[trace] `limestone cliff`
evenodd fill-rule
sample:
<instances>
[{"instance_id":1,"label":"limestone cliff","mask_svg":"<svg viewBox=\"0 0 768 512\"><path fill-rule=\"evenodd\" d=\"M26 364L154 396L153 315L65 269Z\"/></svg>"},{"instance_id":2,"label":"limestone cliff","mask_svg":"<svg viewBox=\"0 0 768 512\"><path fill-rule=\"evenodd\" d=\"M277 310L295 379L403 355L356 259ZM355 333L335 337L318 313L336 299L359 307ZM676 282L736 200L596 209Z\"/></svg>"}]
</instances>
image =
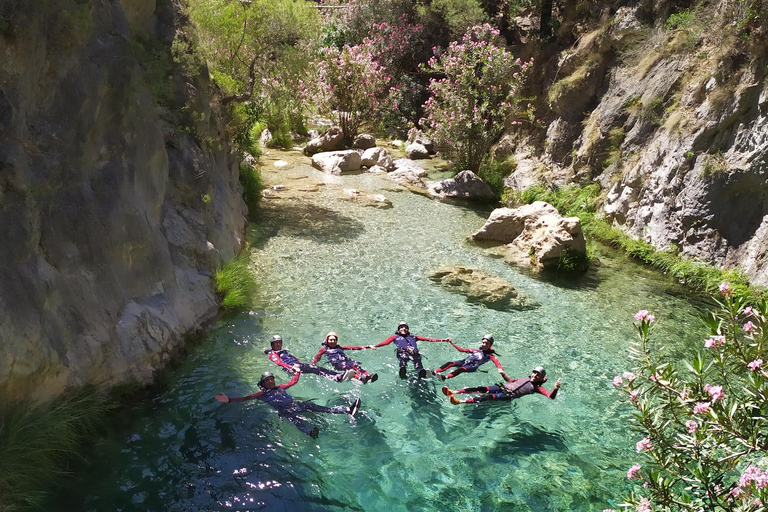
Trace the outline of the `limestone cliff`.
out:
<instances>
[{"instance_id":1,"label":"limestone cliff","mask_svg":"<svg viewBox=\"0 0 768 512\"><path fill-rule=\"evenodd\" d=\"M539 64L532 91L538 98L538 110L546 127L510 133L497 149L500 155L515 154L518 170L506 180L509 187L521 189L536 183L558 184L600 182L606 195L601 213L631 235L653 244L658 249L674 249L687 257L726 268L741 267L754 283L768 287L768 193L766 167L768 156L768 57L763 11L747 11L748 3L723 0L696 3L647 1L564 2L558 15L560 26L557 39L533 50Z\"/></svg>"},{"instance_id":2,"label":"limestone cliff","mask_svg":"<svg viewBox=\"0 0 768 512\"><path fill-rule=\"evenodd\" d=\"M156 0L7 0L0 5L0 279L0 397L39 398L60 393L64 388L92 383L147 382L183 343L183 336L217 313L218 303L211 274L240 249L246 214L238 183L238 166L211 100L207 74L183 73L170 57L178 15L170 1Z\"/></svg>"}]
</instances>

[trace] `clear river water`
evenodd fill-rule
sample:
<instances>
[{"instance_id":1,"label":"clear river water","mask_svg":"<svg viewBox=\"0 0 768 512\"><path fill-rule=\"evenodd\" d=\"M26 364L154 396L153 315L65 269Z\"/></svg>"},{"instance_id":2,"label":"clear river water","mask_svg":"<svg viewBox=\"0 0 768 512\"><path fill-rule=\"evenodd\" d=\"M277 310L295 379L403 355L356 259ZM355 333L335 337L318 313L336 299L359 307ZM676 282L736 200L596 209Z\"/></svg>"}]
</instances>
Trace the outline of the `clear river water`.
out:
<instances>
[{"instance_id":1,"label":"clear river water","mask_svg":"<svg viewBox=\"0 0 768 512\"><path fill-rule=\"evenodd\" d=\"M254 310L220 319L175 368L167 371L162 389L116 414L108 433L94 444L84 464L49 504L48 510L105 512L238 511L589 511L616 508L631 486L625 471L638 459L634 446L641 436L631 430L631 411L612 388L611 378L632 366L627 347L634 338L633 315L639 309L649 309L658 317L653 338L672 354L700 344L705 332L697 308L686 299L687 293L669 279L599 247L599 263L585 275L575 279L538 275L513 267L466 239L483 224L490 211L445 203L408 191L385 176L367 173L331 177L311 168L301 153L272 151L261 159L265 183L285 186L263 201L259 221L251 226L251 259L259 290ZM371 345L391 335L400 321L408 322L412 333L427 337L451 337L462 347L478 347L483 334L493 333L500 359L510 376L527 376L535 365L545 365L549 375L548 390L559 377L564 383L555 401L536 394L510 402L452 405L440 390L444 384L431 377L399 379L393 346L347 353L380 378L366 386L357 381L337 383L306 374L288 391L297 398L325 405L346 405L359 396L363 403L358 417L312 413L307 415L321 430L317 440L305 435L259 400L222 404L213 399L219 391L235 397L254 393L261 372L274 371L279 384L290 379L263 354L273 334L281 334L286 348L307 363L316 354L327 331L338 331L341 345ZM508 281L539 306L521 311L501 311L466 302L463 297L427 279L430 271L449 263L479 268ZM500 377L491 363L446 382L452 388L498 383ZM449 343L419 343L427 368L462 357ZM383 210L349 198L344 188L386 195L393 207ZM281 170L273 164L280 159L289 163Z\"/></svg>"}]
</instances>

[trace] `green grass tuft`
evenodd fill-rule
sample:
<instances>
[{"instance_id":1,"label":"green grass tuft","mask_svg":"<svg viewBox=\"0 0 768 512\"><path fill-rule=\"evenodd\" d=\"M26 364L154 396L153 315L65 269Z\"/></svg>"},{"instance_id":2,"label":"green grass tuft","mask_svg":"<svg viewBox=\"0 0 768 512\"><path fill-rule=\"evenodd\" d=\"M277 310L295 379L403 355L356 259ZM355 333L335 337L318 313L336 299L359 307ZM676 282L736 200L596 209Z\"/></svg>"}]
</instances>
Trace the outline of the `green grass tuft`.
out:
<instances>
[{"instance_id":1,"label":"green grass tuft","mask_svg":"<svg viewBox=\"0 0 768 512\"><path fill-rule=\"evenodd\" d=\"M243 197L248 209L248 217L251 221L255 220L257 211L263 188L259 172L250 165L245 162L241 162L239 168L239 181L243 189Z\"/></svg>"},{"instance_id":2,"label":"green grass tuft","mask_svg":"<svg viewBox=\"0 0 768 512\"><path fill-rule=\"evenodd\" d=\"M111 407L94 388L86 388L74 394L41 404L17 403L0 405L0 511L12 512L41 507L49 489L64 475L68 473L68 463L79 454L83 443L95 434Z\"/></svg>"},{"instance_id":3,"label":"green grass tuft","mask_svg":"<svg viewBox=\"0 0 768 512\"><path fill-rule=\"evenodd\" d=\"M254 277L251 272L248 265L249 261L248 253L246 252L230 261L219 271L215 275L216 287L217 291L222 298L222 306L229 311L248 309L252 308L256 285Z\"/></svg>"}]
</instances>

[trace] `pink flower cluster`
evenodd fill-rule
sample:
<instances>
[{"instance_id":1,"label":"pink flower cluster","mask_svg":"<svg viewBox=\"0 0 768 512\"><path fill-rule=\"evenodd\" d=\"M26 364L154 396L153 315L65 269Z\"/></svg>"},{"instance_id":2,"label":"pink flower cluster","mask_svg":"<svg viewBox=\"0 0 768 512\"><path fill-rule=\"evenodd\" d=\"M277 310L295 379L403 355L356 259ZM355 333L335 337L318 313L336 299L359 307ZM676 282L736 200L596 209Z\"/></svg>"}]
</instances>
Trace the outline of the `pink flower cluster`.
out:
<instances>
[{"instance_id":1,"label":"pink flower cluster","mask_svg":"<svg viewBox=\"0 0 768 512\"><path fill-rule=\"evenodd\" d=\"M730 287L730 283L726 282L724 282L719 285L719 290L721 294L725 296L729 296L732 295L733 291Z\"/></svg>"},{"instance_id":2,"label":"pink flower cluster","mask_svg":"<svg viewBox=\"0 0 768 512\"><path fill-rule=\"evenodd\" d=\"M762 489L768 486L768 472L764 472L754 465L749 465L739 479L738 486L742 489L749 487L753 482L757 489Z\"/></svg>"},{"instance_id":3,"label":"pink flower cluster","mask_svg":"<svg viewBox=\"0 0 768 512\"><path fill-rule=\"evenodd\" d=\"M724 336L710 336L710 338L705 341L704 348L718 348L726 343L726 340Z\"/></svg>"},{"instance_id":4,"label":"pink flower cluster","mask_svg":"<svg viewBox=\"0 0 768 512\"><path fill-rule=\"evenodd\" d=\"M756 371L761 368L763 361L762 359L758 359L751 361L748 365L749 369L752 371Z\"/></svg>"},{"instance_id":5,"label":"pink flower cluster","mask_svg":"<svg viewBox=\"0 0 768 512\"><path fill-rule=\"evenodd\" d=\"M756 330L756 326L754 325L752 321L748 321L743 325L742 329L746 332L750 334L754 333Z\"/></svg>"},{"instance_id":6,"label":"pink flower cluster","mask_svg":"<svg viewBox=\"0 0 768 512\"><path fill-rule=\"evenodd\" d=\"M641 469L641 467L639 464L635 464L628 470L627 474L627 478L629 479L640 478L638 475Z\"/></svg>"},{"instance_id":7,"label":"pink flower cluster","mask_svg":"<svg viewBox=\"0 0 768 512\"><path fill-rule=\"evenodd\" d=\"M655 322L655 316L647 310L640 310L634 315L634 319L639 322L646 321L649 323Z\"/></svg>"},{"instance_id":8,"label":"pink flower cluster","mask_svg":"<svg viewBox=\"0 0 768 512\"><path fill-rule=\"evenodd\" d=\"M707 414L710 410L711 403L709 402L703 402L695 405L693 409L693 413L696 414Z\"/></svg>"},{"instance_id":9,"label":"pink flower cluster","mask_svg":"<svg viewBox=\"0 0 768 512\"><path fill-rule=\"evenodd\" d=\"M704 384L704 389L711 397L713 402L724 398L724 394L722 386L713 386L708 384Z\"/></svg>"},{"instance_id":10,"label":"pink flower cluster","mask_svg":"<svg viewBox=\"0 0 768 512\"><path fill-rule=\"evenodd\" d=\"M685 421L685 425L689 432L690 433L695 433L698 427L698 425L696 421L690 419Z\"/></svg>"},{"instance_id":11,"label":"pink flower cluster","mask_svg":"<svg viewBox=\"0 0 768 512\"><path fill-rule=\"evenodd\" d=\"M652 449L653 448L653 444L651 440L647 437L644 437L642 440L636 443L636 450L638 453L642 451L648 451Z\"/></svg>"}]
</instances>

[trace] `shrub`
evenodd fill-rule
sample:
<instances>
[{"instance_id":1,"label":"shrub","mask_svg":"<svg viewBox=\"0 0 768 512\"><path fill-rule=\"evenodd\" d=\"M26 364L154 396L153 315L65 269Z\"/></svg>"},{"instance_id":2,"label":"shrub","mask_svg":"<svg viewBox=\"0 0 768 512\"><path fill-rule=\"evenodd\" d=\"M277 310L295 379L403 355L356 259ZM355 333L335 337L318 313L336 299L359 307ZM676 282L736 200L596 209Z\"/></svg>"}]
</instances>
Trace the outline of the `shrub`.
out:
<instances>
[{"instance_id":1,"label":"shrub","mask_svg":"<svg viewBox=\"0 0 768 512\"><path fill-rule=\"evenodd\" d=\"M487 24L469 29L460 42L452 42L444 53L429 60L431 71L445 78L431 80L429 88L432 95L425 105L426 123L425 132L438 146L448 148L448 152L460 167L477 172L491 147L504 131L507 118L520 111L516 95L530 62L521 62L500 46L499 32Z\"/></svg>"},{"instance_id":2,"label":"shrub","mask_svg":"<svg viewBox=\"0 0 768 512\"><path fill-rule=\"evenodd\" d=\"M718 310L703 316L710 334L699 349L692 349L684 362L665 360L663 349L654 345L650 335L655 316L642 309L635 316L638 341L632 345L631 354L637 366L617 377L612 382L624 395L635 410L634 430L638 432L637 452L642 454L643 460L629 469L627 477L641 483L643 487L628 497L625 506L648 510L703 510L728 510L751 511L763 510L768 494L765 460L768 443L768 332L765 328L768 305L765 299L749 304L735 296L729 282L719 284Z\"/></svg>"},{"instance_id":3,"label":"shrub","mask_svg":"<svg viewBox=\"0 0 768 512\"><path fill-rule=\"evenodd\" d=\"M248 209L248 215L250 221L255 219L263 188L260 175L251 165L245 162L241 162L239 168L239 182L243 190L243 199Z\"/></svg>"}]
</instances>

